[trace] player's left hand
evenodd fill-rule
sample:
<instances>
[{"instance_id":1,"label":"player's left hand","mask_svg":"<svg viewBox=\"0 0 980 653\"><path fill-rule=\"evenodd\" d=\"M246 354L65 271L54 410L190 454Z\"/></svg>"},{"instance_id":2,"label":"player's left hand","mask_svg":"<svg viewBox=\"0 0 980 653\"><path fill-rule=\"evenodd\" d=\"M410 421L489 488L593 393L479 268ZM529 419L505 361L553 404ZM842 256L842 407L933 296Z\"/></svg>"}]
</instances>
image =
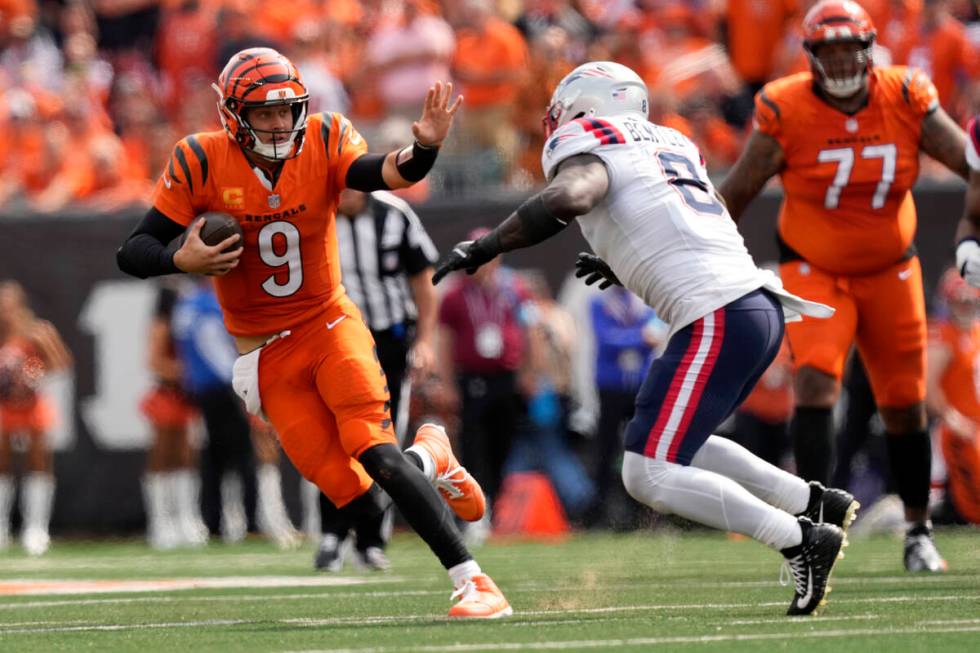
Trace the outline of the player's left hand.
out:
<instances>
[{"instance_id":1,"label":"player's left hand","mask_svg":"<svg viewBox=\"0 0 980 653\"><path fill-rule=\"evenodd\" d=\"M450 104L454 84L436 81L427 92L421 118L412 124L413 135L420 145L428 147L439 147L446 137L463 99L460 95Z\"/></svg>"},{"instance_id":2,"label":"player's left hand","mask_svg":"<svg viewBox=\"0 0 980 653\"><path fill-rule=\"evenodd\" d=\"M599 290L604 290L613 285L623 286L621 282L606 262L599 257L585 252L579 252L575 265L576 269L575 276L579 278L585 277L584 281L586 285L592 285L599 281Z\"/></svg>"},{"instance_id":3,"label":"player's left hand","mask_svg":"<svg viewBox=\"0 0 980 653\"><path fill-rule=\"evenodd\" d=\"M480 241L467 240L457 243L452 249L439 263L433 275L432 280L433 285L437 285L439 281L451 272L464 269L469 274L473 274L482 265L492 260L496 256L482 246Z\"/></svg>"}]
</instances>

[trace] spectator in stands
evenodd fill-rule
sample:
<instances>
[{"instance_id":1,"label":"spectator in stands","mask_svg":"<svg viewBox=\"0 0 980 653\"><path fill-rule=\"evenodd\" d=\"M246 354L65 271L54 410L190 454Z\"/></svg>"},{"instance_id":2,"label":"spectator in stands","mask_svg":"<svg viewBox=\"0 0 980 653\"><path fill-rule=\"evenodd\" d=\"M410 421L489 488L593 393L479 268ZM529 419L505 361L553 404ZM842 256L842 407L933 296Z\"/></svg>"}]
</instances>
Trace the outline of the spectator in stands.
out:
<instances>
[{"instance_id":1,"label":"spectator in stands","mask_svg":"<svg viewBox=\"0 0 980 653\"><path fill-rule=\"evenodd\" d=\"M378 94L387 114L415 120L425 97L425 92L434 80L450 79L450 66L455 49L455 36L449 24L440 16L423 11L423 0L400 0L397 4L400 11L396 20L375 30L365 49L369 67L369 74L376 77Z\"/></svg>"},{"instance_id":2,"label":"spectator in stands","mask_svg":"<svg viewBox=\"0 0 980 653\"><path fill-rule=\"evenodd\" d=\"M970 81L969 74L978 54L967 40L965 26L950 15L947 0L923 0L923 8L919 28L910 38L907 60L898 62L921 69L932 79L942 105L955 119L961 117L959 89L967 86Z\"/></svg>"},{"instance_id":3,"label":"spectator in stands","mask_svg":"<svg viewBox=\"0 0 980 653\"><path fill-rule=\"evenodd\" d=\"M491 504L500 490L503 465L509 452L513 435L525 414L524 401L519 392L516 374L524 363L526 354L526 334L520 311L530 297L524 284L512 270L502 267L498 258L472 275L458 274L443 297L439 310L439 352L437 359L450 403L459 406L461 424L458 438L461 462L478 481L486 494L488 507L484 523L467 527L467 537L477 542L486 536ZM490 231L482 227L469 233L469 239L475 240Z\"/></svg>"},{"instance_id":4,"label":"spectator in stands","mask_svg":"<svg viewBox=\"0 0 980 653\"><path fill-rule=\"evenodd\" d=\"M737 127L745 126L752 114L754 96L772 76L777 51L788 26L798 22L797 17L801 9L800 0L774 0L763 2L756 0L728 0L724 29L724 40L733 68L744 84L741 90L726 107L726 119Z\"/></svg>"},{"instance_id":5,"label":"spectator in stands","mask_svg":"<svg viewBox=\"0 0 980 653\"><path fill-rule=\"evenodd\" d=\"M330 66L330 62L325 50L324 34L322 25L318 20L308 19L296 23L293 32L293 38L290 42L290 48L286 51L299 70L310 96L309 112L331 111L346 114L350 108L350 99L340 79L335 76Z\"/></svg>"},{"instance_id":6,"label":"spectator in stands","mask_svg":"<svg viewBox=\"0 0 980 653\"><path fill-rule=\"evenodd\" d=\"M182 367L176 353L171 331L171 318L177 298L177 283L162 283L158 291L156 304L148 335L148 364L156 383L141 400L140 409L152 427L152 441L148 452L143 483L144 504L147 516L147 542L155 549L165 550L184 545L196 546L207 543L208 532L201 519L199 504L200 477L196 469L196 453L190 442L189 425L196 412L182 387Z\"/></svg>"},{"instance_id":7,"label":"spectator in stands","mask_svg":"<svg viewBox=\"0 0 980 653\"><path fill-rule=\"evenodd\" d=\"M459 90L466 100L466 109L462 114L457 136L463 150L467 152L466 160L473 161L472 153L483 151L489 154L490 158L481 162L486 168L479 173L482 183L508 182L517 154L517 132L513 123L514 103L527 71L527 46L521 33L512 25L495 16L491 0L462 0L456 19L457 41L452 68L453 76L460 86Z\"/></svg>"},{"instance_id":8,"label":"spectator in stands","mask_svg":"<svg viewBox=\"0 0 980 653\"><path fill-rule=\"evenodd\" d=\"M47 438L58 417L43 391L43 383L46 375L69 369L72 364L72 357L54 326L33 314L23 288L16 281L2 281L0 285L0 548L5 548L9 542L10 513L14 497L13 452L18 449L25 450L24 471L21 487L22 544L28 555L39 556L48 550L50 539L48 531L55 489L53 461ZM14 444L14 438L23 438L19 447Z\"/></svg>"},{"instance_id":9,"label":"spectator in stands","mask_svg":"<svg viewBox=\"0 0 980 653\"><path fill-rule=\"evenodd\" d=\"M160 72L163 102L168 111L175 111L195 87L202 86L201 80L213 79L219 70L215 65L218 36L216 32L216 7L211 3L204 4L198 0L178 0L178 2L163 7L160 24L156 33L154 53L156 65Z\"/></svg>"},{"instance_id":10,"label":"spectator in stands","mask_svg":"<svg viewBox=\"0 0 980 653\"><path fill-rule=\"evenodd\" d=\"M589 304L589 328L595 344L593 380L598 392L599 406L599 419L591 457L597 497L584 520L587 527L611 526L611 509L614 503L633 506L619 480L624 429L633 416L636 394L653 359L664 346L668 328L637 296L620 286L615 286L592 296Z\"/></svg>"}]
</instances>

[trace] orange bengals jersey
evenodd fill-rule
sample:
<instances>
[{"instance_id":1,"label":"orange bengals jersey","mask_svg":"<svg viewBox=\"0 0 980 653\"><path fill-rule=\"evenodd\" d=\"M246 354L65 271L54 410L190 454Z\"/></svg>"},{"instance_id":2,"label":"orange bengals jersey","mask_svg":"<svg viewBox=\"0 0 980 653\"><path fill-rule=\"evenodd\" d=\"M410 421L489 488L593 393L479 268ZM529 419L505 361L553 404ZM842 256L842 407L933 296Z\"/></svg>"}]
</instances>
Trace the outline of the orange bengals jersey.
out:
<instances>
[{"instance_id":1,"label":"orange bengals jersey","mask_svg":"<svg viewBox=\"0 0 980 653\"><path fill-rule=\"evenodd\" d=\"M279 332L304 321L338 300L343 293L335 226L336 204L352 162L367 152L367 144L347 119L337 113L322 113L309 117L302 153L284 162L274 187L249 161L236 143L223 131L194 134L178 141L168 166L154 189L153 206L178 224L189 225L196 216L209 211L225 212L237 218L244 230L244 249L238 266L226 275L215 278L215 286L229 332L236 336L255 336Z\"/></svg>"},{"instance_id":2,"label":"orange bengals jersey","mask_svg":"<svg viewBox=\"0 0 980 653\"><path fill-rule=\"evenodd\" d=\"M915 208L910 190L919 173L919 144L922 119L939 106L935 87L922 72L901 66L875 68L870 72L868 104L851 117L831 107L815 93L810 72L792 75L767 84L756 97L755 128L777 140L783 149L785 163L780 175L786 195L779 218L779 234L784 243L813 265L835 274L861 274L879 271L902 260L912 242L916 226Z\"/></svg>"},{"instance_id":3,"label":"orange bengals jersey","mask_svg":"<svg viewBox=\"0 0 980 653\"><path fill-rule=\"evenodd\" d=\"M975 321L971 329L963 330L946 321L940 321L931 325L930 340L945 347L951 355L948 365L940 381L940 385L949 404L963 415L980 423L980 321Z\"/></svg>"}]
</instances>

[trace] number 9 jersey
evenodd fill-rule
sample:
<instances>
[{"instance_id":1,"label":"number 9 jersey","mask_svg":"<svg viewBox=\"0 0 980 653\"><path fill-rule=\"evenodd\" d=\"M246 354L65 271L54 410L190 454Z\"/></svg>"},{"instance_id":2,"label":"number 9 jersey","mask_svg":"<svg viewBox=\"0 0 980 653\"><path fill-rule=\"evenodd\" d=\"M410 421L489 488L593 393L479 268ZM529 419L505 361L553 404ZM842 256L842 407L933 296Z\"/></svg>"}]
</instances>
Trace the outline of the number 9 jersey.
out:
<instances>
[{"instance_id":1,"label":"number 9 jersey","mask_svg":"<svg viewBox=\"0 0 980 653\"><path fill-rule=\"evenodd\" d=\"M179 141L154 191L152 202L155 209L181 225L188 226L195 217L210 210L230 214L240 222L244 232L244 249L238 266L226 275L214 278L227 329L234 336L258 336L281 332L324 311L344 295L335 229L336 204L352 162L367 152L367 145L348 120L337 113L322 113L309 117L303 150L294 158L285 160L274 183L245 157L239 146L222 131L193 134Z\"/></svg>"},{"instance_id":2,"label":"number 9 jersey","mask_svg":"<svg viewBox=\"0 0 980 653\"><path fill-rule=\"evenodd\" d=\"M831 107L820 98L809 71L770 82L757 94L755 104L755 128L779 141L784 155L784 167L779 174L786 194L779 219L779 234L782 244L813 265L833 274L864 274L882 270L908 257L916 227L915 207L910 190L919 173L919 145L922 120L939 106L935 87L921 71L900 66L874 68L869 75L869 95L866 105L850 116Z\"/></svg>"}]
</instances>

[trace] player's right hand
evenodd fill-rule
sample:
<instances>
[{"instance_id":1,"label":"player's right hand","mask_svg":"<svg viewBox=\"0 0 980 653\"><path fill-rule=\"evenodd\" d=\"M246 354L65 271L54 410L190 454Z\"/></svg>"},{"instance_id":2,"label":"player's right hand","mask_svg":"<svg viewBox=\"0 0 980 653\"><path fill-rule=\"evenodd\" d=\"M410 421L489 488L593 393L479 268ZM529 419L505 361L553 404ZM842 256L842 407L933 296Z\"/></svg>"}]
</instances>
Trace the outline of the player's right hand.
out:
<instances>
[{"instance_id":1,"label":"player's right hand","mask_svg":"<svg viewBox=\"0 0 980 653\"><path fill-rule=\"evenodd\" d=\"M238 265L243 249L240 247L232 251L224 251L229 247L239 241L240 237L237 233L212 246L207 245L200 237L200 232L206 220L201 219L196 221L187 232L186 237L180 247L174 254L173 262L182 272L214 276L221 276L228 273Z\"/></svg>"},{"instance_id":2,"label":"player's right hand","mask_svg":"<svg viewBox=\"0 0 980 653\"><path fill-rule=\"evenodd\" d=\"M592 285L599 281L599 289L604 290L613 285L622 286L621 282L606 262L599 257L585 252L579 252L575 265L576 269L575 276L579 278L585 277L584 282L588 285Z\"/></svg>"},{"instance_id":3,"label":"player's right hand","mask_svg":"<svg viewBox=\"0 0 980 653\"><path fill-rule=\"evenodd\" d=\"M980 288L980 242L975 238L968 237L959 242L956 249L956 265L959 272L969 285L975 288Z\"/></svg>"}]
</instances>

